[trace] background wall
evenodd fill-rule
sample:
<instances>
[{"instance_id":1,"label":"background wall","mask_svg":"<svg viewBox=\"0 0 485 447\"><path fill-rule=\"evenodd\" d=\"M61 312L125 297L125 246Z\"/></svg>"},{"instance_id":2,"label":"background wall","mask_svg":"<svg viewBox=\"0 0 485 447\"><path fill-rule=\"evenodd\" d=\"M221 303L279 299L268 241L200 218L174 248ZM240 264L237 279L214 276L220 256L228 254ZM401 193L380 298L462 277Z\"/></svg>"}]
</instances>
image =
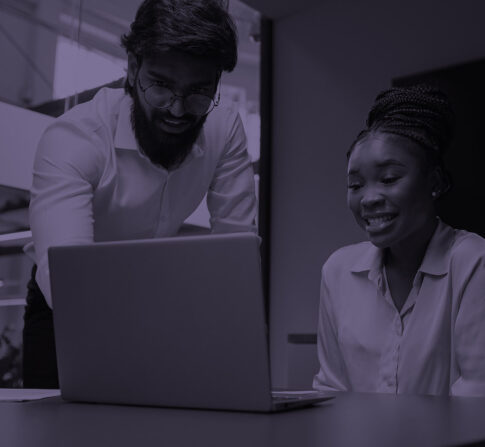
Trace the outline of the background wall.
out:
<instances>
[{"instance_id":1,"label":"background wall","mask_svg":"<svg viewBox=\"0 0 485 447\"><path fill-rule=\"evenodd\" d=\"M32 174L33 162L37 145L41 135L49 124L53 121L52 117L16 106L0 102L0 175L0 185L4 185L29 190L32 183Z\"/></svg>"},{"instance_id":2,"label":"background wall","mask_svg":"<svg viewBox=\"0 0 485 447\"><path fill-rule=\"evenodd\" d=\"M276 20L274 24L274 112L271 220L271 348L274 385L285 385L288 362L286 334L316 332L320 273L321 266L331 252L340 246L364 239L346 206L346 151L363 124L374 98L379 91L390 86L392 78L485 57L485 4L479 0L470 0L460 3L451 0L433 1L410 0L406 1L370 0L363 2L344 0L325 0L297 14Z\"/></svg>"}]
</instances>

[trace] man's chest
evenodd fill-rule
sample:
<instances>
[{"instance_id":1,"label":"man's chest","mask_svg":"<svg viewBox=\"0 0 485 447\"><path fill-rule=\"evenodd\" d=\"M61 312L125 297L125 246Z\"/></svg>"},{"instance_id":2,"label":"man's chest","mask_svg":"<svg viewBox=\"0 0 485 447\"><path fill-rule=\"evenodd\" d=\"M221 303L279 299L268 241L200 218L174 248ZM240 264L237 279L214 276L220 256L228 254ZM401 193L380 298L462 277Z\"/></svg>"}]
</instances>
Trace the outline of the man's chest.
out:
<instances>
[{"instance_id":1,"label":"man's chest","mask_svg":"<svg viewBox=\"0 0 485 447\"><path fill-rule=\"evenodd\" d=\"M108 163L100 181L93 190L93 213L95 232L102 235L107 235L111 240L111 235L122 239L154 236L172 233L197 206L207 192L213 176L213 170L202 160L194 160L182 169L169 172L152 164L133 151L118 151L115 158Z\"/></svg>"}]
</instances>

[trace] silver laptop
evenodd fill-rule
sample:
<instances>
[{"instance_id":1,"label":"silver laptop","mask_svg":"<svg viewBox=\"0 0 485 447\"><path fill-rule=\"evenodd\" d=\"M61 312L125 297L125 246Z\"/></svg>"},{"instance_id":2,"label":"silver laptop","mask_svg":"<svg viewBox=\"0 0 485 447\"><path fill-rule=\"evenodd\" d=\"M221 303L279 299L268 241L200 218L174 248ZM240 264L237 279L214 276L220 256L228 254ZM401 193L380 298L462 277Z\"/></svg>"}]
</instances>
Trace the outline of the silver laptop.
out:
<instances>
[{"instance_id":1,"label":"silver laptop","mask_svg":"<svg viewBox=\"0 0 485 447\"><path fill-rule=\"evenodd\" d=\"M49 249L49 260L60 387L62 395L67 400L124 404L269 412L315 403L332 397L321 393L290 395L282 392L275 398L271 392L267 337L259 251L259 239L254 233L231 234L98 243L78 246L53 247Z\"/></svg>"}]
</instances>

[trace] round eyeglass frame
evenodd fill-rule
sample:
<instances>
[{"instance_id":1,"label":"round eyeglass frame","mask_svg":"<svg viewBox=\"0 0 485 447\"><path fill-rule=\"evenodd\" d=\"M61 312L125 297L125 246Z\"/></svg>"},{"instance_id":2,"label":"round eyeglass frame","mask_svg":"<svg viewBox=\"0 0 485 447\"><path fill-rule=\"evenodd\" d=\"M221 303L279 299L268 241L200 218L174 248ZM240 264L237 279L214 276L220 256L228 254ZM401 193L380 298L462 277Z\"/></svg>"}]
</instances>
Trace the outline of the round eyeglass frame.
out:
<instances>
[{"instance_id":1,"label":"round eyeglass frame","mask_svg":"<svg viewBox=\"0 0 485 447\"><path fill-rule=\"evenodd\" d=\"M215 99L209 96L199 93L190 93L187 95L176 95L170 87L166 86L161 86L157 82L153 82L147 86L143 87L139 78L138 79L138 84L140 88L143 93L145 100L149 105L153 107L161 110L170 108L173 104L176 98L181 98L185 110L189 112L190 114L198 116L204 116L209 114L215 107L219 105L220 101L220 88L218 87L217 99ZM167 105L161 106L153 104L150 100L146 92L151 88L158 85L170 91L172 95ZM198 113L194 113L190 111L186 104L187 98L194 95L203 96L210 99L210 104L207 110L203 114Z\"/></svg>"}]
</instances>

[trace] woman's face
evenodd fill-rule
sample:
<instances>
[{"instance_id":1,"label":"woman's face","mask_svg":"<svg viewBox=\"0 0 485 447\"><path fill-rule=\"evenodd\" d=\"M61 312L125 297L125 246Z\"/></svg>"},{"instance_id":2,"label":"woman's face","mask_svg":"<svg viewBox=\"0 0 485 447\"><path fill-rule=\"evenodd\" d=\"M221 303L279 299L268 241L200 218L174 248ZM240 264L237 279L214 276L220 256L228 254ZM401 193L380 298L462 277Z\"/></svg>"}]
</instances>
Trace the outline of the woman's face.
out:
<instances>
[{"instance_id":1,"label":"woman's face","mask_svg":"<svg viewBox=\"0 0 485 447\"><path fill-rule=\"evenodd\" d=\"M406 138L390 134L376 132L370 134L356 144L351 153L348 163L348 192L347 197L348 205L358 223L366 232L370 241L379 248L393 247L419 238L419 234L429 228L430 220L435 220L435 212L432 194L435 177L427 166L424 151L416 144Z\"/></svg>"}]
</instances>

